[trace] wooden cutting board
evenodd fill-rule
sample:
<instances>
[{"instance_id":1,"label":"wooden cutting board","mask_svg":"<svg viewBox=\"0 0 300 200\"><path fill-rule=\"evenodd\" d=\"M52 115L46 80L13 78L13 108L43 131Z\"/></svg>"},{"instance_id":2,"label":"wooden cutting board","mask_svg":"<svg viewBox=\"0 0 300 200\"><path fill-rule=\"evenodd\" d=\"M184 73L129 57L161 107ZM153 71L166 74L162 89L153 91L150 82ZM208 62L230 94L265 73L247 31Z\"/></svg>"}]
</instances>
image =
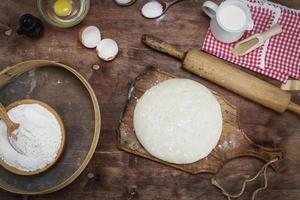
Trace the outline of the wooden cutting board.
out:
<instances>
[{"instance_id":1,"label":"wooden cutting board","mask_svg":"<svg viewBox=\"0 0 300 200\"><path fill-rule=\"evenodd\" d=\"M264 147L256 144L248 138L246 134L240 129L239 120L239 110L221 95L213 91L212 91L221 106L223 121L223 128L220 140L217 145L207 157L191 164L174 164L163 161L154 157L147 152L139 142L135 134L133 126L133 114L137 101L147 90L161 82L173 78L178 78L170 74L154 68L148 69L137 77L131 86L128 96L128 102L121 117L118 133L118 147L123 150L158 162L193 174L196 174L204 172L216 174L225 163L235 158L245 156L249 156L257 158L267 162L276 158L276 157L281 158L283 153L278 149ZM276 165L271 166L276 170Z\"/></svg>"}]
</instances>

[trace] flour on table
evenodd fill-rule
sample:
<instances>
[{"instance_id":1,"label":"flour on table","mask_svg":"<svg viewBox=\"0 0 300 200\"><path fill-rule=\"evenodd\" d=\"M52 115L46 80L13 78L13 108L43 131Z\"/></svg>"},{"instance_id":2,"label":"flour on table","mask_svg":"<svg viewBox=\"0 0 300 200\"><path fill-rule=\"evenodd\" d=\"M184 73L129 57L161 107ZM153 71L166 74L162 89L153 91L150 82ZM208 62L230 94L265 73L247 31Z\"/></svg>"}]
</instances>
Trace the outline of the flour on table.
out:
<instances>
[{"instance_id":1,"label":"flour on table","mask_svg":"<svg viewBox=\"0 0 300 200\"><path fill-rule=\"evenodd\" d=\"M45 108L37 104L23 104L15 107L8 111L8 114L12 121L21 125L17 131L17 140L10 138L11 144L8 137L6 124L0 119L0 158L7 164L22 171L35 171L41 169L54 162L61 145L62 134L59 122L57 120L53 114ZM22 151L22 154L18 153Z\"/></svg>"}]
</instances>

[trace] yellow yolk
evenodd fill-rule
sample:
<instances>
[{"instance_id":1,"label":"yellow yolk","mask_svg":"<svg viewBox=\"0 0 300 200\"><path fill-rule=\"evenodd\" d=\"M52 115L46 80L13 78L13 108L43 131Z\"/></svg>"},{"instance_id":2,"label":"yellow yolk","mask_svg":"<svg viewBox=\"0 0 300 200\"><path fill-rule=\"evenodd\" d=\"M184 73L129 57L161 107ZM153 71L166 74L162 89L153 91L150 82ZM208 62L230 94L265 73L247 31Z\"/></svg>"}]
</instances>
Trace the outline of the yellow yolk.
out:
<instances>
[{"instance_id":1,"label":"yellow yolk","mask_svg":"<svg viewBox=\"0 0 300 200\"><path fill-rule=\"evenodd\" d=\"M72 11L72 5L69 0L57 0L54 5L54 11L57 16L61 16L64 17L70 15Z\"/></svg>"}]
</instances>

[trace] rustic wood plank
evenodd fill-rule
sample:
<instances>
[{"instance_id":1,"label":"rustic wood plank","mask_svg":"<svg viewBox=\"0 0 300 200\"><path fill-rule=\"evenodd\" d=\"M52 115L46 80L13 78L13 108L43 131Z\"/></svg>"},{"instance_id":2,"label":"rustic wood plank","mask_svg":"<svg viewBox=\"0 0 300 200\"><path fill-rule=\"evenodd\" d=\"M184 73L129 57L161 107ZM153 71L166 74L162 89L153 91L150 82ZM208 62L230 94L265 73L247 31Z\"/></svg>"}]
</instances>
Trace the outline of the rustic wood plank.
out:
<instances>
[{"instance_id":1,"label":"rustic wood plank","mask_svg":"<svg viewBox=\"0 0 300 200\"><path fill-rule=\"evenodd\" d=\"M176 199L183 200L204 199L209 200L224 199L221 193L210 184L210 174L191 175L157 163L120 151L116 147L117 136L115 131L118 126L119 117L126 103L128 89L132 80L148 66L157 66L163 70L185 78L190 78L198 81L221 94L228 100L239 108L241 112L241 126L252 140L262 145L282 148L284 153L284 160L280 169L277 173L269 170L270 185L267 191L259 193L258 199L287 200L300 199L300 128L299 117L289 112L278 114L249 101L189 73L181 69L181 64L174 59L151 50L140 43L140 36L145 33L154 34L184 49L191 47L200 48L204 38L209 22L208 18L201 11L201 6L204 0L189 0L172 7L162 21L152 20L145 20L140 14L139 10L146 0L139 0L133 6L126 8L120 8L111 0L92 1L91 9L85 20L78 26L68 29L56 29L47 25L44 37L36 41L19 36L14 33L9 38L0 32L0 69L25 60L34 59L47 59L59 61L78 69L88 80L95 90L100 102L102 119L102 129L100 143L91 162L81 176L72 184L62 191L49 195L29 197L30 200L79 199L89 200L98 199L128 199L132 193L132 199L148 200L153 199ZM88 50L81 46L77 39L77 33L83 25L97 25L101 29L103 38L114 38L118 43L121 51L116 60L108 63L99 60L94 50ZM241 178L255 173L258 168L262 166L262 162L255 159L245 158L231 161L216 175L223 183L227 183L226 188L232 191L236 191ZM7 0L0 3L0 21L11 25L15 32L18 17L25 13L31 13L37 15L35 1L17 0ZM0 190L0 200L17 200L23 197ZM273 0L290 7L300 8L300 0ZM249 199L252 190L262 183L255 183L249 187L244 199ZM97 62L102 68L97 71L92 71L91 66ZM300 92L296 92L293 99L300 104ZM259 77L276 84L278 83L255 73Z\"/></svg>"}]
</instances>

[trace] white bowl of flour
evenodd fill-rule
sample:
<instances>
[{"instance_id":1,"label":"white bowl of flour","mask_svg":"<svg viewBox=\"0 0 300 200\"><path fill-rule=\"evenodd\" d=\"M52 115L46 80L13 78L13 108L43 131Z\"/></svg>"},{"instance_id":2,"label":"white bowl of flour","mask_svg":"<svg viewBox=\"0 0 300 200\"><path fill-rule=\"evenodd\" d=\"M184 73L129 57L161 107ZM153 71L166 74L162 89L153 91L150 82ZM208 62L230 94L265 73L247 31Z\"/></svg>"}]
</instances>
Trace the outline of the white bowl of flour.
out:
<instances>
[{"instance_id":1,"label":"white bowl of flour","mask_svg":"<svg viewBox=\"0 0 300 200\"><path fill-rule=\"evenodd\" d=\"M65 140L65 131L63 123L60 117L52 107L42 102L30 99L16 101L8 106L7 105L8 114L12 121L21 125L16 132L16 139L8 138L6 123L0 119L0 163L4 168L13 173L20 175L33 175L41 173L47 170L58 160L63 151Z\"/></svg>"}]
</instances>

